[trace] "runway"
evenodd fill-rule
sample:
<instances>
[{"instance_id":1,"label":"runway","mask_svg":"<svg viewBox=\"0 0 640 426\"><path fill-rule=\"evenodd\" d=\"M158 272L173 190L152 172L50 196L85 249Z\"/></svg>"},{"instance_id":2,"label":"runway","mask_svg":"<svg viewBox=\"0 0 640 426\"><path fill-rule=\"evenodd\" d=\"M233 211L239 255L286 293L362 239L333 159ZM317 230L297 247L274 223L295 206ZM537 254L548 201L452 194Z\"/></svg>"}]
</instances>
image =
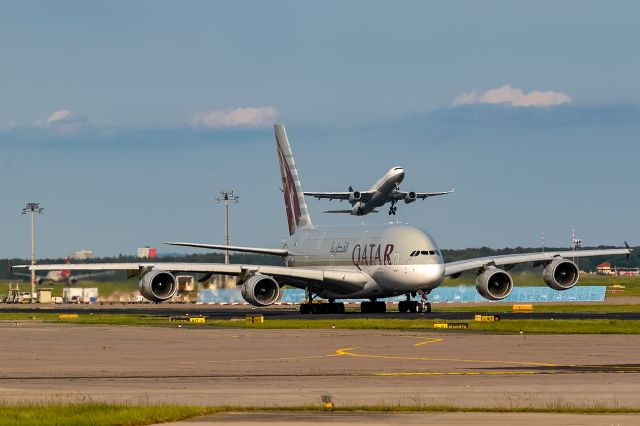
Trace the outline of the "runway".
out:
<instances>
[{"instance_id":1,"label":"runway","mask_svg":"<svg viewBox=\"0 0 640 426\"><path fill-rule=\"evenodd\" d=\"M283 306L273 306L265 308L256 308L244 305L217 305L171 304L158 305L148 304L126 304L104 305L95 304L91 305L0 305L0 313L21 312L34 314L41 313L78 313L97 312L107 314L151 315L168 316L191 314L203 315L212 319L226 320L234 318L242 318L248 315L262 315L269 319L304 319L308 320L325 319L368 318L418 319L423 318L435 318L453 321L471 321L476 314L492 315L496 312L488 312L481 306L472 312L466 311L438 311L438 305L434 305L433 312L429 313L399 313L395 307L388 306L388 312L383 314L365 314L355 311L349 311L343 314L300 314L297 306L293 305ZM640 320L640 311L633 312L608 312L604 313L592 312L502 312L498 314L502 319L567 319L586 320L597 319L620 320ZM588 310L587 304L584 311ZM507 306L505 310L511 307Z\"/></svg>"},{"instance_id":2,"label":"runway","mask_svg":"<svg viewBox=\"0 0 640 426\"><path fill-rule=\"evenodd\" d=\"M529 413L525 414L493 413L451 413L429 412L407 413L365 413L361 412L349 413L334 412L322 413L295 412L279 413L259 412L245 413L231 413L207 416L163 425L168 426L215 426L221 424L237 426L286 425L305 426L323 424L330 424L334 426L371 425L381 426L392 425L418 425L459 426L465 425L484 426L506 425L519 426L537 426L541 425L552 426L593 426L612 425L621 426L625 425L634 426L638 424L639 416L630 414L586 415Z\"/></svg>"},{"instance_id":3,"label":"runway","mask_svg":"<svg viewBox=\"0 0 640 426\"><path fill-rule=\"evenodd\" d=\"M329 395L336 405L425 405L438 404L492 407L546 406L550 404L569 404L583 406L640 407L640 365L637 358L640 348L640 335L534 335L442 334L428 331L324 330L193 329L183 328L92 326L46 323L32 321L0 321L0 355L4 363L0 375L0 402L59 401L101 401L248 406L288 406L320 404L322 395Z\"/></svg>"}]
</instances>

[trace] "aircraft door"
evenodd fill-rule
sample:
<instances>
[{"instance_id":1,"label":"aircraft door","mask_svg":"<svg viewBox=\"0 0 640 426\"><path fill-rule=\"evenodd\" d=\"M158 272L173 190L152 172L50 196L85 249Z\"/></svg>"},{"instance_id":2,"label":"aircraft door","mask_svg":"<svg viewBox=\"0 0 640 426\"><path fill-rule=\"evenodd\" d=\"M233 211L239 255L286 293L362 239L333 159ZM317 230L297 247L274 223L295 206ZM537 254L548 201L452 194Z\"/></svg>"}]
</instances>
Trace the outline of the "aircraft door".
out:
<instances>
[{"instance_id":1,"label":"aircraft door","mask_svg":"<svg viewBox=\"0 0 640 426\"><path fill-rule=\"evenodd\" d=\"M393 271L398 271L399 258L399 254L394 254L392 262L393 264Z\"/></svg>"}]
</instances>

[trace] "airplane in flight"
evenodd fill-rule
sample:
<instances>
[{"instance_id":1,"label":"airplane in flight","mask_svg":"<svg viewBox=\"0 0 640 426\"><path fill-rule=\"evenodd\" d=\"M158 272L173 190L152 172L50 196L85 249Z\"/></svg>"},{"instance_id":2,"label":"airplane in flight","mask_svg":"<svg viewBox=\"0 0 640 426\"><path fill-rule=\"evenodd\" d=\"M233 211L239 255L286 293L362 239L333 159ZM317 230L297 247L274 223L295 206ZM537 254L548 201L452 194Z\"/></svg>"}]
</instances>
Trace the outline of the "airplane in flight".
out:
<instances>
[{"instance_id":1,"label":"airplane in flight","mask_svg":"<svg viewBox=\"0 0 640 426\"><path fill-rule=\"evenodd\" d=\"M350 185L347 192L304 192L304 195L313 197L319 200L323 199L347 201L352 205L352 209L338 210L328 210L323 213L345 213L358 216L362 216L374 212L379 212L375 209L389 203L391 204L388 214L395 215L397 210L396 203L403 200L407 204L411 203L419 199L423 200L431 197L449 194L454 192L455 188L449 191L437 192L428 192L400 191L399 187L405 176L404 168L400 167L393 167L380 178L375 184L365 191L354 191Z\"/></svg>"},{"instance_id":2,"label":"airplane in flight","mask_svg":"<svg viewBox=\"0 0 640 426\"><path fill-rule=\"evenodd\" d=\"M289 234L277 248L247 247L185 242L172 242L168 245L264 254L282 257L285 266L239 264L144 262L65 265L43 264L18 266L38 270L127 270L129 276L141 275L139 286L141 294L150 301L161 302L171 299L177 292L176 273L184 272L235 276L244 299L253 306L264 307L276 303L284 285L305 289L307 301L300 306L301 313L344 313L344 305L339 299L368 299L361 304L361 312L386 312L386 304L382 299L405 294L406 300L397 304L400 312L431 312L428 294L443 282L445 277L457 277L466 270L477 273L476 290L488 300L501 300L510 295L514 282L508 272L515 264L528 263L542 267L542 279L551 288L561 291L574 287L579 280L579 269L570 258L593 256L630 255L631 250L627 244L625 248L570 251L551 251L475 258L450 262L446 262L434 239L426 231L414 226L397 223L332 227L317 226L312 223L284 126L276 123L275 134ZM329 303L312 303L315 297L327 299Z\"/></svg>"},{"instance_id":3,"label":"airplane in flight","mask_svg":"<svg viewBox=\"0 0 640 426\"><path fill-rule=\"evenodd\" d=\"M49 270L46 275L36 275L36 284L41 285L47 282L51 282L52 284L61 283L70 286L74 285L77 281L89 278L110 274L114 271L108 271L77 275L72 275L70 269L64 269L60 270ZM12 272L13 275L20 276L31 279L31 275L26 273ZM71 261L70 257L67 257L65 264L70 265Z\"/></svg>"}]
</instances>

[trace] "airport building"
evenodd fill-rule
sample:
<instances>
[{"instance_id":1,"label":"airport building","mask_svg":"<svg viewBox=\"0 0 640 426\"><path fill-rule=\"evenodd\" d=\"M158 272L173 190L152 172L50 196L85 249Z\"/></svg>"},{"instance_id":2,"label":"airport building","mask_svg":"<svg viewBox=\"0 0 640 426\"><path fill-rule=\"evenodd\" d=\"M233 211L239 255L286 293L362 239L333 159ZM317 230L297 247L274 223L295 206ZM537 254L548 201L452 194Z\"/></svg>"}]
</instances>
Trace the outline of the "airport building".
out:
<instances>
[{"instance_id":1,"label":"airport building","mask_svg":"<svg viewBox=\"0 0 640 426\"><path fill-rule=\"evenodd\" d=\"M72 255L72 258L78 260L85 260L93 258L93 254L92 250L84 249L80 250L76 250Z\"/></svg>"},{"instance_id":2,"label":"airport building","mask_svg":"<svg viewBox=\"0 0 640 426\"><path fill-rule=\"evenodd\" d=\"M157 252L156 248L155 247L145 246L146 247L138 248L137 251L137 257L140 258L156 258Z\"/></svg>"}]
</instances>

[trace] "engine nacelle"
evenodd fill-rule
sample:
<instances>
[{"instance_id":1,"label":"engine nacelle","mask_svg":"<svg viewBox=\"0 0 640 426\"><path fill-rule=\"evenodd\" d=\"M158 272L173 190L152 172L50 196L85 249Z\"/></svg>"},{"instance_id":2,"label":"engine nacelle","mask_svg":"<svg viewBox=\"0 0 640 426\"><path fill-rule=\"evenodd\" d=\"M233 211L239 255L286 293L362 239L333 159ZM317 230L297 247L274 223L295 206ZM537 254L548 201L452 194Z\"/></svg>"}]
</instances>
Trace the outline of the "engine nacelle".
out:
<instances>
[{"instance_id":1,"label":"engine nacelle","mask_svg":"<svg viewBox=\"0 0 640 426\"><path fill-rule=\"evenodd\" d=\"M139 283L139 290L143 297L153 302L162 302L171 298L176 294L177 288L176 280L173 274L162 270L152 270L143 276Z\"/></svg>"},{"instance_id":2,"label":"engine nacelle","mask_svg":"<svg viewBox=\"0 0 640 426\"><path fill-rule=\"evenodd\" d=\"M417 196L415 192L411 191L406 194L404 198L404 202L407 204L414 202L417 198Z\"/></svg>"},{"instance_id":3,"label":"engine nacelle","mask_svg":"<svg viewBox=\"0 0 640 426\"><path fill-rule=\"evenodd\" d=\"M361 198L361 193L358 191L353 191L349 196L349 203L353 204L360 200Z\"/></svg>"},{"instance_id":4,"label":"engine nacelle","mask_svg":"<svg viewBox=\"0 0 640 426\"><path fill-rule=\"evenodd\" d=\"M488 267L480 274L478 276L476 280L476 289L483 297L489 300L501 300L509 296L513 287L513 281L510 275L503 270L493 267Z\"/></svg>"},{"instance_id":5,"label":"engine nacelle","mask_svg":"<svg viewBox=\"0 0 640 426\"><path fill-rule=\"evenodd\" d=\"M280 295L280 287L276 280L269 276L258 274L251 277L244 282L241 289L242 297L249 303L255 306L262 307L271 305L277 301Z\"/></svg>"},{"instance_id":6,"label":"engine nacelle","mask_svg":"<svg viewBox=\"0 0 640 426\"><path fill-rule=\"evenodd\" d=\"M579 270L576 264L563 258L557 258L548 264L543 271L543 281L552 289L561 291L569 289L576 285L579 279Z\"/></svg>"}]
</instances>

